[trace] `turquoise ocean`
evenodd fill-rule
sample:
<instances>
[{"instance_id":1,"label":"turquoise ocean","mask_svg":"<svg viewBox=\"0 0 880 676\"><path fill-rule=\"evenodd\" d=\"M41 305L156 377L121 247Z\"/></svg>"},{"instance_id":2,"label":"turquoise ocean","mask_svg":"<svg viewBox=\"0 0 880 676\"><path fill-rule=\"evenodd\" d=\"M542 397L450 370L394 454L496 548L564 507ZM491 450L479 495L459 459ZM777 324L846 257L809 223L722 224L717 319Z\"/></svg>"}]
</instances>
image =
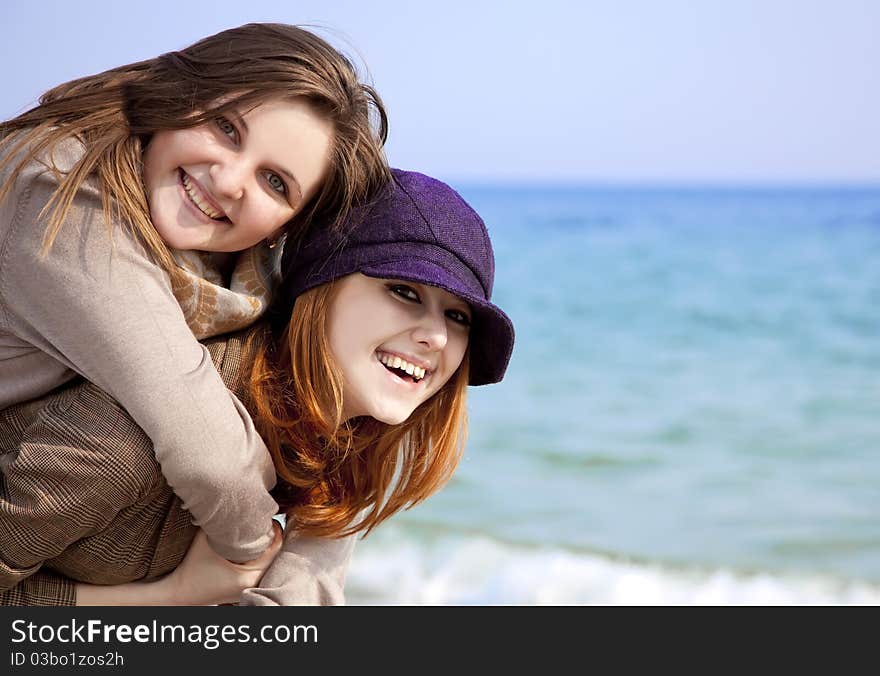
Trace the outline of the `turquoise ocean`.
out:
<instances>
[{"instance_id":1,"label":"turquoise ocean","mask_svg":"<svg viewBox=\"0 0 880 676\"><path fill-rule=\"evenodd\" d=\"M575 604L880 603L880 187L720 188L457 187L486 220L497 252L495 298L514 320L518 343L504 382L469 390L470 432L463 462L452 482L428 501L392 518L357 545L346 589L349 604Z\"/></svg>"}]
</instances>

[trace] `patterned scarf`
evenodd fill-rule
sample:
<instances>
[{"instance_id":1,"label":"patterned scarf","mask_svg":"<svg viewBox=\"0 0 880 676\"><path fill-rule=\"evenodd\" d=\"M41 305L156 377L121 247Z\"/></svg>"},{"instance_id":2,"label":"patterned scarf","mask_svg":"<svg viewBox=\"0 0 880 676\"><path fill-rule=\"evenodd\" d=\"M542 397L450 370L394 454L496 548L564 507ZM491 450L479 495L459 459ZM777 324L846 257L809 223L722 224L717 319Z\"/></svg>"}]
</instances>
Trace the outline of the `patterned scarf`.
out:
<instances>
[{"instance_id":1,"label":"patterned scarf","mask_svg":"<svg viewBox=\"0 0 880 676\"><path fill-rule=\"evenodd\" d=\"M221 270L216 256L205 252L171 250L183 273L172 280L172 290L182 309L188 324L198 340L235 331L253 324L265 311L269 303L275 283L276 250L270 250L264 241L236 255L228 281Z\"/></svg>"}]
</instances>

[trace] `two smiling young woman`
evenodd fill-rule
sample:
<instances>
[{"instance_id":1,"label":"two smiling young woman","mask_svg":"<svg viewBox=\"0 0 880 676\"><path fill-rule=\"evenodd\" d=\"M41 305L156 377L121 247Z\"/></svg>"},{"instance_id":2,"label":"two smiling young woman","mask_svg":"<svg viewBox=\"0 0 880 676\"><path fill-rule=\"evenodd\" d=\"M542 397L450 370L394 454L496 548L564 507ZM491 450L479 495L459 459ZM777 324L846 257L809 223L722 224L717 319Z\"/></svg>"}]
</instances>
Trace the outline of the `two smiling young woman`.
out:
<instances>
[{"instance_id":1,"label":"two smiling young woman","mask_svg":"<svg viewBox=\"0 0 880 676\"><path fill-rule=\"evenodd\" d=\"M1 520L10 539L0 547L0 589L8 603L215 603L236 601L241 588L264 582L241 598L252 603L339 602L352 537L436 491L452 474L460 456L465 426L464 386L501 380L513 346L513 325L490 300L494 268L489 238L480 218L450 187L419 174L388 170L381 150L387 127L381 103L344 57L313 34L291 26L251 24L204 39L187 49L62 85L44 95L40 106L0 126L0 336ZM283 547L270 519L280 509L289 517ZM284 236L281 286L274 280L276 241ZM247 328L264 313L274 292L271 321ZM227 340L199 340L246 328ZM111 480L117 488L104 494L95 486Z\"/></svg>"}]
</instances>

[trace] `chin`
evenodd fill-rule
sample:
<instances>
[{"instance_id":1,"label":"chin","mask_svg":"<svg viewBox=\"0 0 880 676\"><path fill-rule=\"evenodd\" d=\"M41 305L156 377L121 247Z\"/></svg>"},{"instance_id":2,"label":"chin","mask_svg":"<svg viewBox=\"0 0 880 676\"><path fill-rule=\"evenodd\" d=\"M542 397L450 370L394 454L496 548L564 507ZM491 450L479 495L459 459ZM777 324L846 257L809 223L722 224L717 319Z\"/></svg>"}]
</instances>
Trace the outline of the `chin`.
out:
<instances>
[{"instance_id":1,"label":"chin","mask_svg":"<svg viewBox=\"0 0 880 676\"><path fill-rule=\"evenodd\" d=\"M412 410L388 410L384 411L375 411L371 413L371 416L378 421L390 425L399 425L406 421L412 413Z\"/></svg>"}]
</instances>

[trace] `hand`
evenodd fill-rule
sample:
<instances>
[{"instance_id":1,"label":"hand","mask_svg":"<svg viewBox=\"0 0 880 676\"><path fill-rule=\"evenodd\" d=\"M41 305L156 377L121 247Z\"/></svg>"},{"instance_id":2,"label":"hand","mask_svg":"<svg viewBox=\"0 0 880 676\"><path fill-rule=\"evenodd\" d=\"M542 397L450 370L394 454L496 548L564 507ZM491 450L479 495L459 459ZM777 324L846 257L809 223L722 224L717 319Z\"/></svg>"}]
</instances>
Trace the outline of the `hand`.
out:
<instances>
[{"instance_id":1,"label":"hand","mask_svg":"<svg viewBox=\"0 0 880 676\"><path fill-rule=\"evenodd\" d=\"M273 520L275 536L271 544L259 558L243 563L234 563L223 558L212 550L203 531L199 530L183 561L164 581L169 587L174 605L217 605L237 602L242 591L246 588L256 586L280 549L282 542L282 530L280 524Z\"/></svg>"}]
</instances>

